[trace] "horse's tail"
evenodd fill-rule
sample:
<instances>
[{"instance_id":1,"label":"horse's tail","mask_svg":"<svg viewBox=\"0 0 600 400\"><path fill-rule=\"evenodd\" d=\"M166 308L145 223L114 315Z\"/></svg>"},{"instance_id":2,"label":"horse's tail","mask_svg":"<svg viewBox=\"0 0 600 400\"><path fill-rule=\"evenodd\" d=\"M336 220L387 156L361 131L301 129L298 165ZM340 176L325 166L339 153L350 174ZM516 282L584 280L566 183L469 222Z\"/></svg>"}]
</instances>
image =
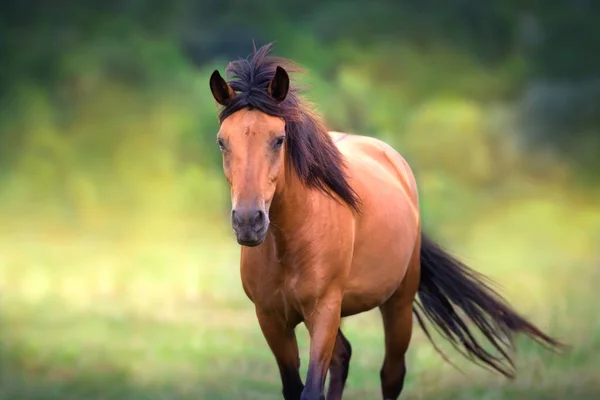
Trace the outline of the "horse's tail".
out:
<instances>
[{"instance_id":1,"label":"horse's tail","mask_svg":"<svg viewBox=\"0 0 600 400\"><path fill-rule=\"evenodd\" d=\"M515 366L508 352L513 347L512 334L523 333L549 349L557 349L565 346L547 335L519 314L496 292L489 286L487 278L468 267L443 250L440 246L423 234L421 244L420 260L421 266L421 278L418 291L418 299L415 303L414 311L417 320L426 335L439 352L427 328L423 316L462 354L471 360L483 366L488 366L511 379L515 376ZM495 355L485 349L478 341L467 324L467 318L471 321L500 354Z\"/></svg>"}]
</instances>

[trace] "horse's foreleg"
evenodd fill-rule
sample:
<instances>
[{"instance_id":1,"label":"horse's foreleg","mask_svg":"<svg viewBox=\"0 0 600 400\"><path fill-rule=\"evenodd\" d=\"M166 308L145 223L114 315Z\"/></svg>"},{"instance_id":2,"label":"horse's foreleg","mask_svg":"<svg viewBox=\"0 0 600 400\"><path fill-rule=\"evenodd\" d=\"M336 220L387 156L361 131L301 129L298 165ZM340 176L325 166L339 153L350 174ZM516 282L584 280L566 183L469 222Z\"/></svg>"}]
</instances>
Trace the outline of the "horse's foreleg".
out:
<instances>
[{"instance_id":1,"label":"horse's foreleg","mask_svg":"<svg viewBox=\"0 0 600 400\"><path fill-rule=\"evenodd\" d=\"M340 329L337 334L334 350L330 365L330 380L326 400L341 400L344 388L349 372L349 367L352 351L350 343L345 337Z\"/></svg>"},{"instance_id":2,"label":"horse's foreleg","mask_svg":"<svg viewBox=\"0 0 600 400\"><path fill-rule=\"evenodd\" d=\"M313 302L305 308L305 322L310 335L310 358L306 381L306 385L300 400L324 400L324 386L327 373L330 365L338 331L340 326L341 314L341 293L323 297Z\"/></svg>"},{"instance_id":3,"label":"horse's foreleg","mask_svg":"<svg viewBox=\"0 0 600 400\"><path fill-rule=\"evenodd\" d=\"M294 328L287 326L284 321L276 316L262 312L257 309L257 315L260 326L264 336L271 350L275 357L279 368L283 389L283 396L285 400L300 400L304 387L299 372L300 362L298 346Z\"/></svg>"}]
</instances>

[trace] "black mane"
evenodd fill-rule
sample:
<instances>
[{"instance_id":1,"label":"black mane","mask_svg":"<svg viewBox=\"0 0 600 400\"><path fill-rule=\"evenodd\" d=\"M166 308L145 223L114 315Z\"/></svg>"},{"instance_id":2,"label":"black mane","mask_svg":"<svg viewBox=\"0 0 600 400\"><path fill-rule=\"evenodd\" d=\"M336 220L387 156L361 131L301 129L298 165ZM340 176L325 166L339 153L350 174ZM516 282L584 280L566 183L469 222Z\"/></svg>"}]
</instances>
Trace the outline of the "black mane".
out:
<instances>
[{"instance_id":1,"label":"black mane","mask_svg":"<svg viewBox=\"0 0 600 400\"><path fill-rule=\"evenodd\" d=\"M302 182L329 195L336 194L354 210L358 211L360 201L356 193L349 184L343 169L344 165L344 158L331 139L326 128L318 116L305 101L298 96L299 88L291 84L286 99L279 103L267 92L268 85L274 77L277 66L281 66L288 72L302 72L293 63L286 59L269 56L272 44L268 44L253 52L248 58L230 62L226 69L227 76L233 78L227 82L237 94L220 112L219 119L221 123L234 112L246 108L253 108L273 116L283 118L286 123L286 146L288 159Z\"/></svg>"}]
</instances>

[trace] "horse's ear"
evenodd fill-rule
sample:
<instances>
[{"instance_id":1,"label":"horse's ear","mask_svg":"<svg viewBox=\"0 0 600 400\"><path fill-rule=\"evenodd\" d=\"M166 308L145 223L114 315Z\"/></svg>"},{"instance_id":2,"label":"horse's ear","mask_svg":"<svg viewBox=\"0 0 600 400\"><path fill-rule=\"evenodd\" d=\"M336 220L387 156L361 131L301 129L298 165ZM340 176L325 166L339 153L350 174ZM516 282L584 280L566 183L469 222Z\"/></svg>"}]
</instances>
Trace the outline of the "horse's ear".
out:
<instances>
[{"instance_id":1,"label":"horse's ear","mask_svg":"<svg viewBox=\"0 0 600 400\"><path fill-rule=\"evenodd\" d=\"M277 66L276 70L275 75L269 84L268 88L268 92L275 100L279 102L283 101L286 97L288 93L289 87L289 77L286 71L281 67Z\"/></svg>"},{"instance_id":2,"label":"horse's ear","mask_svg":"<svg viewBox=\"0 0 600 400\"><path fill-rule=\"evenodd\" d=\"M210 78L210 88L213 96L216 101L220 104L224 106L228 105L235 96L234 90L230 87L217 70L215 70L212 74Z\"/></svg>"}]
</instances>

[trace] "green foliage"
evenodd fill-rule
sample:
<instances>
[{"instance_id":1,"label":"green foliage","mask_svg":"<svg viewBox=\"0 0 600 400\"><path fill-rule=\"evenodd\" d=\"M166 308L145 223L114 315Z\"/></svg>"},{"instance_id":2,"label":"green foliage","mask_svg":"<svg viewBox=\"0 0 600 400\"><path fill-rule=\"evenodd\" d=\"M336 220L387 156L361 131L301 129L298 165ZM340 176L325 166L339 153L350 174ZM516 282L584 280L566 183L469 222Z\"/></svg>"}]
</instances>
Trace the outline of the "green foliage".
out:
<instances>
[{"instance_id":1,"label":"green foliage","mask_svg":"<svg viewBox=\"0 0 600 400\"><path fill-rule=\"evenodd\" d=\"M558 1L546 7L531 3L526 15L519 4L490 1L486 10L475 3L441 3L426 11L416 3L378 1L366 8L359 2L310 2L273 3L265 10L237 2L234 8L208 3L198 7L183 0L166 9L158 3L124 2L113 9L98 1L85 5L67 2L47 15L36 8L27 13L14 3L6 9L0 53L8 62L1 65L0 75L14 78L0 82L4 92L0 121L1 197L7 214L35 212L82 227L91 226L110 215L138 219L149 213L177 219L221 214L227 207L227 191L220 172L220 157L213 140L218 129L215 105L207 86L208 75L216 68L223 70L231 56L228 44L203 53L197 45L191 49L196 66L185 55L179 38L189 38L192 27L206 48L219 43L219 25L235 23L241 33L268 15L272 23L259 25L262 37L277 40L276 52L300 62L310 73L299 80L311 86L307 94L332 129L380 137L402 151L423 179L424 205L442 219L449 213L449 191L457 194L457 204L470 204L460 193L488 190L493 185L506 188L512 176L501 171L527 175L524 165L531 155L516 152L511 112L498 122L493 104L515 96L529 74L577 64L581 58L558 57L561 63L549 61L545 52L531 53L511 41L510 24L529 14L546 28L568 26L579 13ZM468 218L474 207L464 207L456 218ZM31 29L22 31L19 22L29 18ZM558 17L557 10L568 9L563 20ZM596 29L585 21L580 29ZM540 66L536 57L541 57L548 66ZM485 24L498 28L495 32L485 29ZM545 179L558 179L550 172ZM244 55L251 50L249 39Z\"/></svg>"}]
</instances>

